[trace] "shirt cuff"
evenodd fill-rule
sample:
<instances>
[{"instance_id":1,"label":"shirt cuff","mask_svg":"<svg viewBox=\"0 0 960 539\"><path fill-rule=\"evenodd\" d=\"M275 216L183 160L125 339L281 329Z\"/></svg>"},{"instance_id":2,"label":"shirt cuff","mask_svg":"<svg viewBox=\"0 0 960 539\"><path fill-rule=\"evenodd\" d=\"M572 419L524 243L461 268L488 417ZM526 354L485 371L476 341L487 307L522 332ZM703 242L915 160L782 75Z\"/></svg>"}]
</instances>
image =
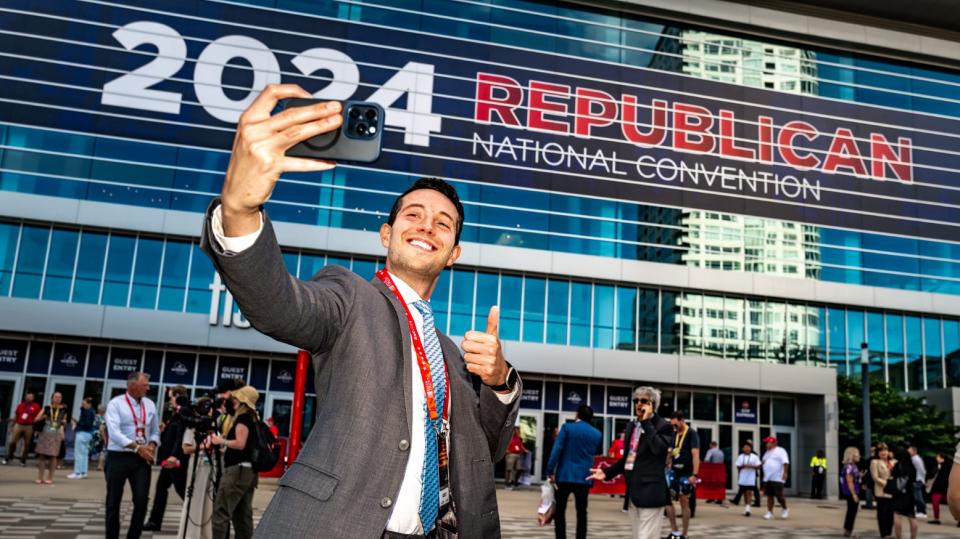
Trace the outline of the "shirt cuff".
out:
<instances>
[{"instance_id":1,"label":"shirt cuff","mask_svg":"<svg viewBox=\"0 0 960 539\"><path fill-rule=\"evenodd\" d=\"M514 402L518 398L519 394L520 384L516 384L514 388L510 393L506 394L502 394L498 392L495 392L496 396L501 402L501 403L506 405Z\"/></svg>"},{"instance_id":2,"label":"shirt cuff","mask_svg":"<svg viewBox=\"0 0 960 539\"><path fill-rule=\"evenodd\" d=\"M238 254L251 247L257 240L263 229L263 217L262 212L258 212L259 220L259 226L257 231L246 235L234 237L227 237L223 231L222 218L222 206L217 206L213 211L211 218L211 228L217 242L223 251L234 254Z\"/></svg>"}]
</instances>

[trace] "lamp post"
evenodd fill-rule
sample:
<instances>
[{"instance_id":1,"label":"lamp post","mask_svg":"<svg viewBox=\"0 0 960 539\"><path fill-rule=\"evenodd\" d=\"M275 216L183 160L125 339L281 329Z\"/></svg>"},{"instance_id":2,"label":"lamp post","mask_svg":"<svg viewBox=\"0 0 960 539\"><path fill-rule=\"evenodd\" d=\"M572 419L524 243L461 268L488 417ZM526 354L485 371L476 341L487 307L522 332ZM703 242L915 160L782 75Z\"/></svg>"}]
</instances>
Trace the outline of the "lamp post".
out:
<instances>
[{"instance_id":1,"label":"lamp post","mask_svg":"<svg viewBox=\"0 0 960 539\"><path fill-rule=\"evenodd\" d=\"M862 385L863 419L863 432L864 454L870 451L871 443L870 389L869 368L869 356L867 342L861 344L860 358ZM869 509L873 508L873 496L867 496L865 508Z\"/></svg>"}]
</instances>

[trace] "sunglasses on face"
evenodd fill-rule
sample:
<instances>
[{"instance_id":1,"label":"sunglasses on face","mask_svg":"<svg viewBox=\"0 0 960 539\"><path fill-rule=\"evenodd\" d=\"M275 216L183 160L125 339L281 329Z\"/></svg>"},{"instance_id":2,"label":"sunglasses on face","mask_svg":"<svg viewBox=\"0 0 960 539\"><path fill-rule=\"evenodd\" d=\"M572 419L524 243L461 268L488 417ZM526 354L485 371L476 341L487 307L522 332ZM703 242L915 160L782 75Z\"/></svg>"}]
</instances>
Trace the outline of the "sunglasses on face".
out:
<instances>
[{"instance_id":1,"label":"sunglasses on face","mask_svg":"<svg viewBox=\"0 0 960 539\"><path fill-rule=\"evenodd\" d=\"M645 398L635 398L634 397L633 402L636 406L638 404L645 405L652 403L649 399Z\"/></svg>"}]
</instances>

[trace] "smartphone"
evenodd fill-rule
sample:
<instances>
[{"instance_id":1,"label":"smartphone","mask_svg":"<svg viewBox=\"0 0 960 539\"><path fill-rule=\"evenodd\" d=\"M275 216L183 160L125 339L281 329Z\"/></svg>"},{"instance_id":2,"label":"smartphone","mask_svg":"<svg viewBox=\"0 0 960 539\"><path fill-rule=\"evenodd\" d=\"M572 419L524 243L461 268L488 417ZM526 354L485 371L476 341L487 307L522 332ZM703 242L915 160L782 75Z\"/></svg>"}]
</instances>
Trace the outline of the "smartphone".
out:
<instances>
[{"instance_id":1,"label":"smartphone","mask_svg":"<svg viewBox=\"0 0 960 539\"><path fill-rule=\"evenodd\" d=\"M385 112L379 104L359 101L344 101L342 105L343 122L337 130L311 138L292 147L285 152L287 156L319 159L340 162L369 163L377 160L381 152ZM306 106L330 100L297 98L291 98L281 102L281 106L284 110L288 108Z\"/></svg>"}]
</instances>

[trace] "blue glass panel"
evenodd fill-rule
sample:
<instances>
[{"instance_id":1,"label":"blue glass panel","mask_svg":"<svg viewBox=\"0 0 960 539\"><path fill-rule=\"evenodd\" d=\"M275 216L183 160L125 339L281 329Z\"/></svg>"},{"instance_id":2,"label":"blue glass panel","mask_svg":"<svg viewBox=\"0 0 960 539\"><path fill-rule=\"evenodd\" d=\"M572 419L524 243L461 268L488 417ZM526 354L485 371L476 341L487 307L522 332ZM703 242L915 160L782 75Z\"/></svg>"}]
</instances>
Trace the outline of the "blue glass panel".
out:
<instances>
[{"instance_id":1,"label":"blue glass panel","mask_svg":"<svg viewBox=\"0 0 960 539\"><path fill-rule=\"evenodd\" d=\"M26 371L30 374L48 374L50 367L50 362L53 344L47 341L36 341L31 341L30 346Z\"/></svg>"},{"instance_id":2,"label":"blue glass panel","mask_svg":"<svg viewBox=\"0 0 960 539\"><path fill-rule=\"evenodd\" d=\"M184 299L187 288L187 275L189 263L191 244L186 242L167 240L164 253L158 309L162 310L179 311L183 310Z\"/></svg>"},{"instance_id":3,"label":"blue glass panel","mask_svg":"<svg viewBox=\"0 0 960 539\"><path fill-rule=\"evenodd\" d=\"M214 268L206 254L201 251L198 244L194 243L192 249L192 257L189 280L189 288L187 294L187 312L200 313L208 313L211 308L212 293L210 288L214 278Z\"/></svg>"},{"instance_id":4,"label":"blue glass panel","mask_svg":"<svg viewBox=\"0 0 960 539\"><path fill-rule=\"evenodd\" d=\"M638 310L638 317L637 321L638 331L638 350L645 352L657 352L659 299L659 292L655 289L640 289L637 296Z\"/></svg>"},{"instance_id":5,"label":"blue glass panel","mask_svg":"<svg viewBox=\"0 0 960 539\"><path fill-rule=\"evenodd\" d=\"M943 324L944 342L944 356L946 361L947 375L947 382L950 387L955 387L960 386L960 323L956 320L944 320Z\"/></svg>"},{"instance_id":6,"label":"blue glass panel","mask_svg":"<svg viewBox=\"0 0 960 539\"><path fill-rule=\"evenodd\" d=\"M450 307L449 303L451 270L445 270L441 273L430 299L431 306L434 313L436 327L447 334Z\"/></svg>"},{"instance_id":7,"label":"blue glass panel","mask_svg":"<svg viewBox=\"0 0 960 539\"><path fill-rule=\"evenodd\" d=\"M593 299L593 325L594 333L593 348L608 349L613 348L614 297L614 287L606 285L595 285Z\"/></svg>"},{"instance_id":8,"label":"blue glass panel","mask_svg":"<svg viewBox=\"0 0 960 539\"><path fill-rule=\"evenodd\" d=\"M460 336L472 329L473 317L474 286L475 276L473 270L460 270L454 269L452 279L452 294L450 328L450 335Z\"/></svg>"},{"instance_id":9,"label":"blue glass panel","mask_svg":"<svg viewBox=\"0 0 960 539\"><path fill-rule=\"evenodd\" d=\"M324 255L313 255L301 253L300 260L300 268L298 277L303 280L309 280L322 270L326 263L326 259Z\"/></svg>"},{"instance_id":10,"label":"blue glass panel","mask_svg":"<svg viewBox=\"0 0 960 539\"><path fill-rule=\"evenodd\" d=\"M85 198L88 186L83 182L73 180L68 178L89 178L90 160L82 158L92 153L94 137L90 137L39 129L9 126L7 136L7 144L25 150L9 149L3 153L2 168L27 172L31 174L3 173L0 177L0 190L75 198ZM71 154L78 157L58 156L54 157L34 150L54 151ZM44 175L57 176L61 177L49 177Z\"/></svg>"},{"instance_id":11,"label":"blue glass panel","mask_svg":"<svg viewBox=\"0 0 960 539\"><path fill-rule=\"evenodd\" d=\"M268 359L253 358L251 364L250 385L262 391L266 390L267 388L268 375L270 363Z\"/></svg>"},{"instance_id":12,"label":"blue glass panel","mask_svg":"<svg viewBox=\"0 0 960 539\"><path fill-rule=\"evenodd\" d=\"M924 383L922 353L922 327L920 317L908 316L905 319L906 353L906 363L908 390L912 391L924 389Z\"/></svg>"},{"instance_id":13,"label":"blue glass panel","mask_svg":"<svg viewBox=\"0 0 960 539\"><path fill-rule=\"evenodd\" d=\"M865 316L863 311L853 310L847 310L847 353L849 374L857 379L861 376L860 353L861 344L865 341Z\"/></svg>"},{"instance_id":14,"label":"blue glass panel","mask_svg":"<svg viewBox=\"0 0 960 539\"><path fill-rule=\"evenodd\" d=\"M354 259L352 269L357 275L366 280L372 279L375 277L376 269L375 261L363 259Z\"/></svg>"},{"instance_id":15,"label":"blue glass panel","mask_svg":"<svg viewBox=\"0 0 960 539\"><path fill-rule=\"evenodd\" d=\"M867 312L867 341L870 367L870 375L872 383L880 383L885 381L884 368L884 356L885 352L884 339L884 323L883 314L878 312Z\"/></svg>"},{"instance_id":16,"label":"blue glass panel","mask_svg":"<svg viewBox=\"0 0 960 539\"><path fill-rule=\"evenodd\" d=\"M499 303L498 299L499 277L497 273L478 272L476 279L476 301L473 325L472 329L479 331L485 331L490 308Z\"/></svg>"},{"instance_id":17,"label":"blue glass panel","mask_svg":"<svg viewBox=\"0 0 960 539\"><path fill-rule=\"evenodd\" d=\"M563 280L550 279L548 282L547 315L547 329L546 340L548 344L556 344L565 345L567 342L567 328L570 286L569 281Z\"/></svg>"},{"instance_id":18,"label":"blue glass panel","mask_svg":"<svg viewBox=\"0 0 960 539\"><path fill-rule=\"evenodd\" d=\"M196 385L199 387L211 387L215 386L214 379L216 368L217 357L215 355L201 354L198 357Z\"/></svg>"},{"instance_id":19,"label":"blue glass panel","mask_svg":"<svg viewBox=\"0 0 960 539\"><path fill-rule=\"evenodd\" d=\"M832 368L836 369L839 374L848 374L846 359L847 342L846 337L846 330L845 311L841 309L827 308L828 330L828 363Z\"/></svg>"},{"instance_id":20,"label":"blue glass panel","mask_svg":"<svg viewBox=\"0 0 960 539\"><path fill-rule=\"evenodd\" d=\"M163 365L163 358L164 352L161 350L153 350L149 349L144 351L144 358L143 371L147 373L152 381L158 382L161 380Z\"/></svg>"},{"instance_id":21,"label":"blue glass panel","mask_svg":"<svg viewBox=\"0 0 960 539\"><path fill-rule=\"evenodd\" d=\"M522 293L522 277L514 275L504 274L500 280L500 304L501 310L500 333L501 339L520 341L520 328Z\"/></svg>"},{"instance_id":22,"label":"blue glass panel","mask_svg":"<svg viewBox=\"0 0 960 539\"><path fill-rule=\"evenodd\" d=\"M573 282L571 286L570 321L570 345L575 346L591 346L591 315L593 291L591 283Z\"/></svg>"},{"instance_id":23,"label":"blue glass panel","mask_svg":"<svg viewBox=\"0 0 960 539\"><path fill-rule=\"evenodd\" d=\"M135 237L111 234L108 249L106 269L102 294L102 304L111 305L126 306L129 292L135 242Z\"/></svg>"},{"instance_id":24,"label":"blue glass panel","mask_svg":"<svg viewBox=\"0 0 960 539\"><path fill-rule=\"evenodd\" d=\"M885 314L885 327L887 343L887 364L888 378L890 386L896 390L902 391L906 390L905 357L904 328L904 321L901 315Z\"/></svg>"},{"instance_id":25,"label":"blue glass panel","mask_svg":"<svg viewBox=\"0 0 960 539\"><path fill-rule=\"evenodd\" d=\"M938 389L944 386L944 378L943 371L944 369L941 328L941 321L937 318L923 318L924 349L923 353L926 372L926 379L927 389Z\"/></svg>"},{"instance_id":26,"label":"blue glass panel","mask_svg":"<svg viewBox=\"0 0 960 539\"><path fill-rule=\"evenodd\" d=\"M637 350L636 332L637 320L637 289L633 287L628 287L618 286L616 303L617 307L616 324L616 333L615 348L622 350Z\"/></svg>"},{"instance_id":27,"label":"blue glass panel","mask_svg":"<svg viewBox=\"0 0 960 539\"><path fill-rule=\"evenodd\" d=\"M24 226L21 235L19 256L17 262L13 291L13 297L39 298L44 262L46 256L49 238L51 231L49 227Z\"/></svg>"},{"instance_id":28,"label":"blue glass panel","mask_svg":"<svg viewBox=\"0 0 960 539\"><path fill-rule=\"evenodd\" d=\"M558 410L560 405L560 382L548 381L545 384L545 389L544 410Z\"/></svg>"},{"instance_id":29,"label":"blue glass panel","mask_svg":"<svg viewBox=\"0 0 960 539\"><path fill-rule=\"evenodd\" d=\"M117 161L97 160L91 163L90 177L117 183L122 185L98 184L90 188L89 199L107 202L132 204L162 208L169 208L170 189L174 185L174 169L151 166L152 164L175 165L177 161L177 147L101 137L96 140L94 155Z\"/></svg>"},{"instance_id":30,"label":"blue glass panel","mask_svg":"<svg viewBox=\"0 0 960 539\"><path fill-rule=\"evenodd\" d=\"M680 332L680 308L679 301L680 297L677 293L664 290L661 294L661 310L659 327L660 329L660 353L667 354L675 354L679 353Z\"/></svg>"},{"instance_id":31,"label":"blue glass panel","mask_svg":"<svg viewBox=\"0 0 960 539\"><path fill-rule=\"evenodd\" d=\"M283 251L282 256L284 262L287 270L290 274L294 275L298 275L299 257L299 251Z\"/></svg>"},{"instance_id":32,"label":"blue glass panel","mask_svg":"<svg viewBox=\"0 0 960 539\"><path fill-rule=\"evenodd\" d=\"M104 378L108 359L108 348L101 346L91 346L89 350L89 356L86 375L87 378L93 378L100 379Z\"/></svg>"},{"instance_id":33,"label":"blue glass panel","mask_svg":"<svg viewBox=\"0 0 960 539\"><path fill-rule=\"evenodd\" d=\"M20 226L12 223L0 223L0 296L5 296L9 294L13 276L13 268L17 247L20 230Z\"/></svg>"},{"instance_id":34,"label":"blue glass panel","mask_svg":"<svg viewBox=\"0 0 960 539\"><path fill-rule=\"evenodd\" d=\"M46 300L69 301L71 282L76 260L79 232L75 230L54 229L51 240L43 289L42 299Z\"/></svg>"},{"instance_id":35,"label":"blue glass panel","mask_svg":"<svg viewBox=\"0 0 960 539\"><path fill-rule=\"evenodd\" d=\"M827 309L821 307L816 309L816 315L817 319L816 326L816 334L813 348L811 350L809 356L810 361L814 362L819 365L828 365L827 354L827 340L828 336L827 321L828 316Z\"/></svg>"},{"instance_id":36,"label":"blue glass panel","mask_svg":"<svg viewBox=\"0 0 960 539\"><path fill-rule=\"evenodd\" d=\"M81 235L79 252L72 301L81 303L98 304L106 254L107 241L108 237L106 233L93 232L84 230Z\"/></svg>"},{"instance_id":37,"label":"blue glass panel","mask_svg":"<svg viewBox=\"0 0 960 539\"><path fill-rule=\"evenodd\" d=\"M153 309L155 308L157 297L157 290L160 272L160 263L163 251L164 241L155 239L141 237L137 249L136 260L130 304L131 307Z\"/></svg>"},{"instance_id":38,"label":"blue glass panel","mask_svg":"<svg viewBox=\"0 0 960 539\"><path fill-rule=\"evenodd\" d=\"M544 331L546 282L543 278L524 276L523 330L521 339L525 342L543 343L544 338Z\"/></svg>"}]
</instances>

